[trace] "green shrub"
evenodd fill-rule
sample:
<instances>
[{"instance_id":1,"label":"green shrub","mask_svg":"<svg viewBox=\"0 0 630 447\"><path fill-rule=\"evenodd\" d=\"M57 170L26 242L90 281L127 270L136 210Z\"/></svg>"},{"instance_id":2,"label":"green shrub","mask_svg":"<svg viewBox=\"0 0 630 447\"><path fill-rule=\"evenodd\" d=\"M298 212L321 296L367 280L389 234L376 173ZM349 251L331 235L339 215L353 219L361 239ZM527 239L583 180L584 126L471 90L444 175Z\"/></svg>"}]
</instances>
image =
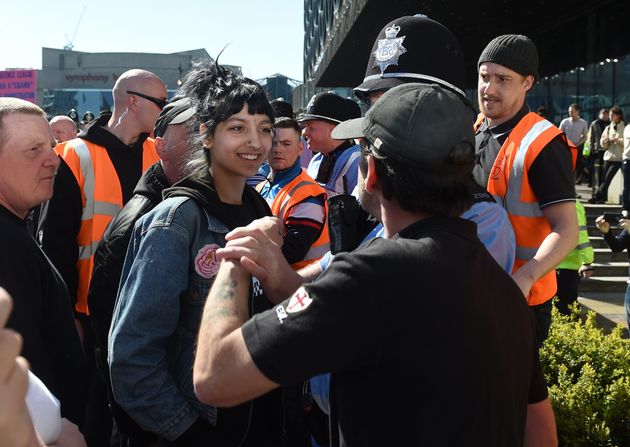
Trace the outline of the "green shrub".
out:
<instances>
[{"instance_id":1,"label":"green shrub","mask_svg":"<svg viewBox=\"0 0 630 447\"><path fill-rule=\"evenodd\" d=\"M557 420L559 442L561 446L579 447L616 446L630 446L630 340L622 338L623 326L617 326L610 334L606 334L595 324L595 313L589 312L585 321L579 319L577 307L572 316L563 316L553 309L553 321L548 339L540 350L541 362L549 387L549 393Z\"/></svg>"}]
</instances>

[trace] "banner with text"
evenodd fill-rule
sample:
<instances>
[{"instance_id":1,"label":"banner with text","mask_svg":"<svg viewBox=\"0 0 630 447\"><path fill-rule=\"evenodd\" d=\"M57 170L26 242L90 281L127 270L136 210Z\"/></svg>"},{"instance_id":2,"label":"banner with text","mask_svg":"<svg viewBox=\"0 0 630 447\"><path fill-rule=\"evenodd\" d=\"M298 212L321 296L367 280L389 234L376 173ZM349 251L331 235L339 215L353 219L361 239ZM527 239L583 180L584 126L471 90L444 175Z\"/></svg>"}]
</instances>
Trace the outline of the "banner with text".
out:
<instances>
[{"instance_id":1,"label":"banner with text","mask_svg":"<svg viewBox=\"0 0 630 447\"><path fill-rule=\"evenodd\" d=\"M37 76L37 70L6 70L4 71L0 71L0 97L13 97L36 103Z\"/></svg>"}]
</instances>

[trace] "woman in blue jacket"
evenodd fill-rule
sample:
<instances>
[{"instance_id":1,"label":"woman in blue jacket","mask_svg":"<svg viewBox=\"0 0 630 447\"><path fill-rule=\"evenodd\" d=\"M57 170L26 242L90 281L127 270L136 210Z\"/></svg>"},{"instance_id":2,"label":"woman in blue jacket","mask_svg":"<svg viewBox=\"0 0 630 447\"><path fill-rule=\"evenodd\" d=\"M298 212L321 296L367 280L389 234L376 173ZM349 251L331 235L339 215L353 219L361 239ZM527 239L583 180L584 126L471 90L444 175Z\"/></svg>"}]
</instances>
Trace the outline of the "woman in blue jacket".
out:
<instances>
[{"instance_id":1,"label":"woman in blue jacket","mask_svg":"<svg viewBox=\"0 0 630 447\"><path fill-rule=\"evenodd\" d=\"M246 186L246 179L256 173L272 145L273 111L262 88L256 82L238 75L221 66L204 64L194 68L181 89L190 94L197 110L196 147L187 166L188 175L164 193L164 201L137 222L127 253L109 337L109 363L114 397L119 405L143 428L156 434L162 445L263 445L277 445L282 427L281 406L278 393L232 409L219 409L201 404L194 395L192 376L196 339L206 298L218 270L215 250L224 246L226 233L255 219L271 214L267 204L252 188ZM254 277L250 290L250 313L255 313L272 305L264 296L258 282Z\"/></svg>"}]
</instances>

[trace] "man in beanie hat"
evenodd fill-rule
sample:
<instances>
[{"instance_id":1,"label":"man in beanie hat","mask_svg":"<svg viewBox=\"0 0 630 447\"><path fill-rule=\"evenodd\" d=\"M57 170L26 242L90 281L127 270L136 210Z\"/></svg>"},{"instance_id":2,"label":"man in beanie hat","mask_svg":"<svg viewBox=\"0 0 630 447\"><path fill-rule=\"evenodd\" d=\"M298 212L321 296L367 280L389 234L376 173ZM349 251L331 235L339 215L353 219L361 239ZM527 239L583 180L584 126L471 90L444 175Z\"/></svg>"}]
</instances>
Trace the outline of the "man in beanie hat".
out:
<instances>
[{"instance_id":1,"label":"man in beanie hat","mask_svg":"<svg viewBox=\"0 0 630 447\"><path fill-rule=\"evenodd\" d=\"M536 317L538 345L546 339L551 321L551 301L557 290L554 269L577 244L578 236L573 169L575 149L559 129L538 114L530 112L525 102L526 95L538 78L538 56L536 47L527 36L512 34L499 36L491 41L483 51L478 62L478 101L483 120L476 134L476 149L477 165L474 171L476 181L485 186L506 209L516 235L516 257L513 278L520 287Z\"/></svg>"},{"instance_id":2,"label":"man in beanie hat","mask_svg":"<svg viewBox=\"0 0 630 447\"><path fill-rule=\"evenodd\" d=\"M142 445L155 438L152 434L141 429L115 402L112 395L107 360L108 345L107 339L126 252L136 221L162 201L162 191L178 181L182 176L185 157L189 150L189 139L195 110L188 98L175 98L161 110L154 128L155 144L160 160L153 165L143 174L135 188L134 195L116 215L108 226L96 250L93 273L88 296L88 303L91 311L90 320L94 334L97 366L107 388L110 407L120 433L132 440L131 445Z\"/></svg>"},{"instance_id":3,"label":"man in beanie hat","mask_svg":"<svg viewBox=\"0 0 630 447\"><path fill-rule=\"evenodd\" d=\"M324 187L329 198L341 194L350 194L357 183L357 170L359 154L359 147L349 140L341 142L332 138L331 133L338 124L346 120L361 117L360 107L351 99L343 98L331 92L316 94L310 101L305 112L298 117L298 123L304 127L303 134L308 143L309 149L317 154L310 161L307 172L309 176L316 180L320 185Z\"/></svg>"},{"instance_id":4,"label":"man in beanie hat","mask_svg":"<svg viewBox=\"0 0 630 447\"><path fill-rule=\"evenodd\" d=\"M335 138L361 138L360 195L374 200L384 225L384 236L350 253L339 254L324 276L309 284L287 283L272 285L288 266L283 257L276 219L261 219L227 234L228 246L216 252L223 260L207 300L199 336L194 371L195 390L200 400L220 406L230 406L284 384L292 384L326 370L333 374L331 437L331 445L394 445L505 446L532 445L526 425L529 398L534 393L549 406L535 344L532 318L518 287L493 259L476 236L475 224L457 217L471 204L470 174L474 160L474 140L469 107L453 92L436 85L410 83L391 88L363 117L340 124L334 131ZM252 274L274 289L283 300L274 308L248 320L246 287ZM450 315L447 332L437 318L417 321L429 302L433 313ZM452 409L464 415L453 424ZM451 270L462 272L458 281L452 281Z\"/></svg>"}]
</instances>

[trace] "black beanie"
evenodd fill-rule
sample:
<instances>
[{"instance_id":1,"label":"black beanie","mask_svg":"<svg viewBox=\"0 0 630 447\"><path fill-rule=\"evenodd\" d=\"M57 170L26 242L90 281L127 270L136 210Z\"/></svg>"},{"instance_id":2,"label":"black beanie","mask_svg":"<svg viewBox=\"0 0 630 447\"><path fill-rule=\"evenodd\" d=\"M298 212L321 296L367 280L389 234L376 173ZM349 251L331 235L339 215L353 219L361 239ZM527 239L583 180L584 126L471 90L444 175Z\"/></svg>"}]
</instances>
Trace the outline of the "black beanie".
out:
<instances>
[{"instance_id":1,"label":"black beanie","mask_svg":"<svg viewBox=\"0 0 630 447\"><path fill-rule=\"evenodd\" d=\"M484 62L490 62L502 65L524 76L533 75L536 81L539 77L538 70L538 53L535 45L527 36L515 34L509 34L496 37L490 42L483 51L478 61L478 69Z\"/></svg>"}]
</instances>

